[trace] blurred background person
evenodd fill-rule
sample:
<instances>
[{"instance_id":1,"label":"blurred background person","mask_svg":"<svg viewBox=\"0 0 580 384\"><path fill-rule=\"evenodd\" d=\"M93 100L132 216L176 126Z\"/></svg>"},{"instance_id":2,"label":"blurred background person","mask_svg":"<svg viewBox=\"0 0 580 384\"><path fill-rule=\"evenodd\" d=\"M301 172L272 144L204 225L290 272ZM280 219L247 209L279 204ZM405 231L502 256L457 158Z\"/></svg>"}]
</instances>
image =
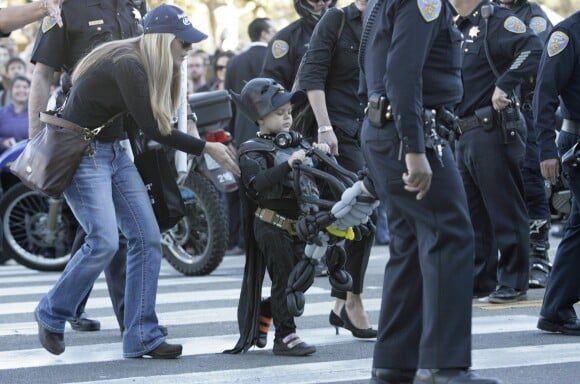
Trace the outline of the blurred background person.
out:
<instances>
[{"instance_id":1,"label":"blurred background person","mask_svg":"<svg viewBox=\"0 0 580 384\"><path fill-rule=\"evenodd\" d=\"M4 89L3 91L0 91L0 106L4 106L9 104L11 100L11 92L7 91L9 90L13 79L17 76L27 76L27 65L20 57L14 56L9 59L6 64L4 73L2 77L2 82Z\"/></svg>"},{"instance_id":2,"label":"blurred background person","mask_svg":"<svg viewBox=\"0 0 580 384\"><path fill-rule=\"evenodd\" d=\"M202 48L189 52L188 57L188 94L199 92L209 91L210 88L207 82L207 76L208 66L210 62L209 55Z\"/></svg>"},{"instance_id":3,"label":"blurred background person","mask_svg":"<svg viewBox=\"0 0 580 384\"><path fill-rule=\"evenodd\" d=\"M28 138L28 102L30 90L30 80L23 76L15 76L12 80L10 87L8 91L11 100L7 105L0 109L0 141L1 139L0 153L11 147L18 142Z\"/></svg>"},{"instance_id":4,"label":"blurred background person","mask_svg":"<svg viewBox=\"0 0 580 384\"><path fill-rule=\"evenodd\" d=\"M224 52L219 52L214 56L213 61L214 78L213 79L210 86L210 90L222 90L226 88L224 86L225 82L225 78L227 69L227 65L230 59L236 55L230 51L226 51Z\"/></svg>"}]
</instances>

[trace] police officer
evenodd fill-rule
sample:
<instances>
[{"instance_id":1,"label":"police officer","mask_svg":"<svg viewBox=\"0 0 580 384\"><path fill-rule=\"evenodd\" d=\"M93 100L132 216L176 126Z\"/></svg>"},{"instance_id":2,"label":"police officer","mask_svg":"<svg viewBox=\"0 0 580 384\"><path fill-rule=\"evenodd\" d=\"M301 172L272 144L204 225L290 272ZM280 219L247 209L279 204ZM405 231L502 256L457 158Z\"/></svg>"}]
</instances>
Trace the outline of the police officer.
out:
<instances>
[{"instance_id":1,"label":"police officer","mask_svg":"<svg viewBox=\"0 0 580 384\"><path fill-rule=\"evenodd\" d=\"M272 39L269 43L263 67L261 77L272 78L282 85L286 89L291 89L301 60L308 47L309 42L315 26L325 9L335 6L337 0L294 0L294 6L300 18L279 31Z\"/></svg>"},{"instance_id":2,"label":"police officer","mask_svg":"<svg viewBox=\"0 0 580 384\"><path fill-rule=\"evenodd\" d=\"M533 122L532 105L533 91L535 83L535 78L531 77L522 86L521 92L522 98L522 113L524 117L527 131L526 150L524 164L522 168L522 173L524 185L524 197L530 221L530 273L529 284L531 288L542 288L546 286L551 266L548 254L549 244L549 233L551 214L545 191L544 179L541 174L539 163L539 152L536 142L536 132ZM541 41L545 42L553 26L540 6L535 3L524 0L499 0L500 5L513 10L518 18L537 34Z\"/></svg>"},{"instance_id":3,"label":"police officer","mask_svg":"<svg viewBox=\"0 0 580 384\"><path fill-rule=\"evenodd\" d=\"M537 327L542 330L580 336L580 322L574 309L573 305L580 300L580 280L578 276L580 269L580 204L578 199L580 195L580 137L580 76L580 12L576 12L556 26L551 33L543 53L538 74L533 104L533 108L540 149L542 175L553 184L559 176L559 152L564 173L568 180L574 198L570 215L565 229L564 236L557 250L552 271L546 290ZM555 139L555 112L560 102L561 97L561 109L564 121L557 139L557 149Z\"/></svg>"},{"instance_id":4,"label":"police officer","mask_svg":"<svg viewBox=\"0 0 580 384\"><path fill-rule=\"evenodd\" d=\"M367 92L369 103L361 134L362 147L370 177L364 185L386 206L391 236L390 255L385 272L378 332L373 358L372 383L498 383L495 379L480 378L467 369L471 364L471 293L473 266L474 240L470 226L466 195L449 146L436 133L437 117L452 111L462 95L460 51L461 35L453 25L453 10L446 0L419 1L393 0L373 0L368 2L364 20L360 51L361 73L361 92Z\"/></svg>"},{"instance_id":5,"label":"police officer","mask_svg":"<svg viewBox=\"0 0 580 384\"><path fill-rule=\"evenodd\" d=\"M529 224L524 198L521 168L524 159L526 134L525 125L517 107L517 88L527 79L535 76L542 47L540 40L513 12L487 0L452 0L460 16L456 22L465 39L463 47L463 75L464 97L458 108L460 136L456 144L456 157L467 195L472 223L475 234L475 272L474 293L477 297L489 295L489 301L493 303L511 302L525 299L528 287L529 269ZM501 255L498 263L498 247Z\"/></svg>"},{"instance_id":6,"label":"police officer","mask_svg":"<svg viewBox=\"0 0 580 384\"><path fill-rule=\"evenodd\" d=\"M62 5L62 27L58 26L51 17L45 17L41 24L30 61L35 64L32 81L29 103L29 137L33 137L42 128L38 113L45 110L49 96L50 85L56 72L71 73L76 63L96 46L104 42L136 36L142 33L141 17L146 11L146 4L144 0L77 0L73 1L64 1ZM108 289L119 326L123 330L125 274L125 244L120 244L120 250L105 271ZM77 316L69 321L73 329L80 331L95 331L100 329L99 321L87 318L83 312L89 292L77 310ZM79 227L75 244L81 244L85 234ZM71 255L76 251L74 244Z\"/></svg>"}]
</instances>

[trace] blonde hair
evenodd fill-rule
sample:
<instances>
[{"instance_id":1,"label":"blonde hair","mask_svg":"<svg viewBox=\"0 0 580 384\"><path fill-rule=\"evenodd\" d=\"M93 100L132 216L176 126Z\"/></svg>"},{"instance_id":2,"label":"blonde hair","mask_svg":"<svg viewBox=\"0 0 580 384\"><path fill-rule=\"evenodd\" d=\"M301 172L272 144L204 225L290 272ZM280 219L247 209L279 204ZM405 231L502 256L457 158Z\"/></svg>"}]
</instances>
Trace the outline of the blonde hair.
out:
<instances>
[{"instance_id":1,"label":"blonde hair","mask_svg":"<svg viewBox=\"0 0 580 384\"><path fill-rule=\"evenodd\" d=\"M180 84L181 80L179 70L174 70L172 53L170 45L174 38L174 34L164 33L152 33L133 38L114 41L100 45L82 59L77 65L72 76L73 83L86 73L92 70L102 63L109 60L116 62L125 58L134 58L142 64L146 74L151 108L161 134L168 136L171 132L171 123L172 117L179 105L180 91Z\"/></svg>"}]
</instances>

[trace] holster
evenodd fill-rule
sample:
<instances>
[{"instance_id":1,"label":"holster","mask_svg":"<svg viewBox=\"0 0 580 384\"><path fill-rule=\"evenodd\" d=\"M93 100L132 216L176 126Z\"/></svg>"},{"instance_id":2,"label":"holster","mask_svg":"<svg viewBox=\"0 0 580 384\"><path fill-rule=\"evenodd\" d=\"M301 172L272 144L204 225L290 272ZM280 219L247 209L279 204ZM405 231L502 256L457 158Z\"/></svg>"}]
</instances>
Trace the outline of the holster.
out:
<instances>
[{"instance_id":1,"label":"holster","mask_svg":"<svg viewBox=\"0 0 580 384\"><path fill-rule=\"evenodd\" d=\"M379 94L374 94L369 97L367 108L367 114L369 123L373 126L379 128L385 125L387 121L392 120L392 115L391 106L388 102L387 97Z\"/></svg>"}]
</instances>

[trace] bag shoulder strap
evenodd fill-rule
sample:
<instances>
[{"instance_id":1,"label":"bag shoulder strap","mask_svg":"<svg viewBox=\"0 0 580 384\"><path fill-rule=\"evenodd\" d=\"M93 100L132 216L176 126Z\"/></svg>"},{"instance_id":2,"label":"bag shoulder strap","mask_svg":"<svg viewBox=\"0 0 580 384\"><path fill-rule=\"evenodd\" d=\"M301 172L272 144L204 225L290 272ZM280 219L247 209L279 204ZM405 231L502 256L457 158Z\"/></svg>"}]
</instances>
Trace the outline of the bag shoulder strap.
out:
<instances>
[{"instance_id":1,"label":"bag shoulder strap","mask_svg":"<svg viewBox=\"0 0 580 384\"><path fill-rule=\"evenodd\" d=\"M60 117L56 116L56 114L51 112L40 112L40 121L48 124L68 129L84 135L85 139L90 140L99 133L102 129L111 125L113 121L127 112L123 111L116 114L108 120L102 125L98 127L91 129L82 127L74 123Z\"/></svg>"}]
</instances>

